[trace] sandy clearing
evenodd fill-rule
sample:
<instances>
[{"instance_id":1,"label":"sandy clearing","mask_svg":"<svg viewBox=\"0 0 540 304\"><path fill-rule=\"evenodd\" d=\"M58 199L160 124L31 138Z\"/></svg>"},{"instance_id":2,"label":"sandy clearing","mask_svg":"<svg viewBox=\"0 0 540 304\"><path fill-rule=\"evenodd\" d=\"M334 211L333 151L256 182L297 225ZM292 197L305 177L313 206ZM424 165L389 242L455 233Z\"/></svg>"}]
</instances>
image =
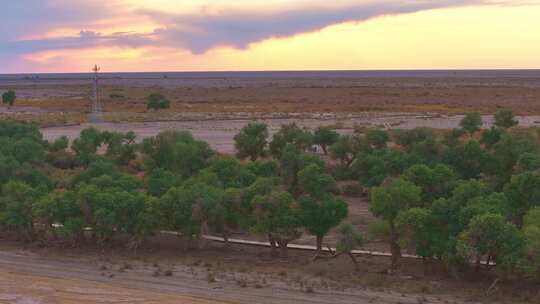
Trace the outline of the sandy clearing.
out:
<instances>
[{"instance_id":1,"label":"sandy clearing","mask_svg":"<svg viewBox=\"0 0 540 304\"><path fill-rule=\"evenodd\" d=\"M383 292L360 289L340 291L317 291L309 294L278 282L269 281L266 286L258 288L251 286L242 288L233 280L239 275L244 277L250 275L245 273L218 277L216 282L209 283L205 271L181 265L174 265L174 277L153 277L149 268L139 264L124 272L106 271L99 270L96 261L73 258L45 257L23 251L17 252L0 251L0 303L18 304L23 303L44 303L203 303L270 303L300 303L347 303L364 304L371 303L394 304L400 303L407 304L417 303L423 296L403 294L389 291ZM450 298L428 297L429 303L444 303Z\"/></svg>"},{"instance_id":2,"label":"sandy clearing","mask_svg":"<svg viewBox=\"0 0 540 304\"><path fill-rule=\"evenodd\" d=\"M50 303L81 304L108 303L106 304L123 303L129 303L198 304L221 303L233 303L231 302L222 302L215 299L207 299L168 293L153 291L145 291L127 287L119 287L108 284L72 278L68 279L56 278L25 273L14 272L10 272L0 269L0 303L19 304L45 304Z\"/></svg>"},{"instance_id":3,"label":"sandy clearing","mask_svg":"<svg viewBox=\"0 0 540 304\"><path fill-rule=\"evenodd\" d=\"M170 130L189 130L196 138L206 141L216 150L223 153L234 153L234 143L233 138L236 133L251 120L241 119L218 119L214 120L196 120L136 123L98 123L92 124L88 123L74 126L50 127L41 129L45 139L53 140L61 136L66 136L72 140L78 136L81 130L93 126L99 129L123 132L134 131L137 135L139 140L156 135L161 131ZM295 122L299 125L314 129L319 126L336 125L341 125L339 132L350 133L355 126L363 126L411 129L416 127L445 128L457 128L463 116L457 116L396 113L368 113L364 115L350 116L336 116L327 118L323 115L313 118L258 119L259 121L267 123L272 133L276 131L281 125ZM540 116L523 116L518 118L522 127L540 126ZM484 116L484 127L490 127L493 120L492 116Z\"/></svg>"}]
</instances>

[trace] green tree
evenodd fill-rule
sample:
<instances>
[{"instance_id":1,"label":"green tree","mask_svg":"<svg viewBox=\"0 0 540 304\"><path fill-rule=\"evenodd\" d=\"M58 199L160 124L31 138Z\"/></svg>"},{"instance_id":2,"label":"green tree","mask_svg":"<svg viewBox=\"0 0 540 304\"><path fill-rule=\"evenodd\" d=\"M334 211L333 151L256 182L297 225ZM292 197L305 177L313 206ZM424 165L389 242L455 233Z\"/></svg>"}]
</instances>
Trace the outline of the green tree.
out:
<instances>
[{"instance_id":1,"label":"green tree","mask_svg":"<svg viewBox=\"0 0 540 304\"><path fill-rule=\"evenodd\" d=\"M195 202L193 198L193 193L188 189L184 187L173 187L164 195L159 200L159 209L161 212L161 217L163 222L163 226L165 229L179 232L184 236L191 240L194 235L198 235L200 232L200 222L193 218L193 210Z\"/></svg>"},{"instance_id":2,"label":"green tree","mask_svg":"<svg viewBox=\"0 0 540 304\"><path fill-rule=\"evenodd\" d=\"M299 184L303 192L315 198L320 198L329 193L336 188L336 183L333 177L325 173L323 168L317 164L313 163L305 167L298 173Z\"/></svg>"},{"instance_id":3,"label":"green tree","mask_svg":"<svg viewBox=\"0 0 540 304\"><path fill-rule=\"evenodd\" d=\"M212 160L210 164L209 168L212 172L216 174L218 180L221 188L243 188L248 186L254 182L257 176L248 169L245 165L241 164L239 160L235 158L231 157L217 157Z\"/></svg>"},{"instance_id":4,"label":"green tree","mask_svg":"<svg viewBox=\"0 0 540 304\"><path fill-rule=\"evenodd\" d=\"M386 185L372 188L371 197L370 212L387 222L390 230L389 241L392 257L391 269L396 269L399 265L399 260L401 256L401 249L399 243L399 231L396 226L396 222L399 212L419 205L421 198L421 189L412 183L402 179L395 179Z\"/></svg>"},{"instance_id":5,"label":"green tree","mask_svg":"<svg viewBox=\"0 0 540 304\"><path fill-rule=\"evenodd\" d=\"M49 144L48 149L51 152L57 152L66 150L69 146L69 140L66 136L62 136L60 137L51 143Z\"/></svg>"},{"instance_id":6,"label":"green tree","mask_svg":"<svg viewBox=\"0 0 540 304\"><path fill-rule=\"evenodd\" d=\"M338 240L336 248L338 254L347 254L351 259L355 267L355 270L358 271L359 269L358 261L357 260L353 253L355 249L363 245L364 241L362 236L352 225L347 223L343 223L337 228L338 234Z\"/></svg>"},{"instance_id":7,"label":"green tree","mask_svg":"<svg viewBox=\"0 0 540 304\"><path fill-rule=\"evenodd\" d=\"M257 160L259 161L250 162L246 164L246 169L253 174L258 177L274 177L278 175L279 173L279 164L274 160L265 161Z\"/></svg>"},{"instance_id":8,"label":"green tree","mask_svg":"<svg viewBox=\"0 0 540 304\"><path fill-rule=\"evenodd\" d=\"M324 236L333 228L348 216L348 207L347 203L331 194L331 192L336 186L335 181L330 175L326 174L322 168L315 164L311 164L299 172L299 184L305 195L300 199L300 203L302 210L302 215L304 226L310 233L316 236L317 254L321 253Z\"/></svg>"},{"instance_id":9,"label":"green tree","mask_svg":"<svg viewBox=\"0 0 540 304\"><path fill-rule=\"evenodd\" d=\"M105 156L120 165L127 165L128 163L136 158L137 145L135 143L136 136L134 132L130 131L126 133L104 131L102 134L102 143L106 145L107 149L105 153Z\"/></svg>"},{"instance_id":10,"label":"green tree","mask_svg":"<svg viewBox=\"0 0 540 304\"><path fill-rule=\"evenodd\" d=\"M475 133L477 131L482 127L482 118L479 112L470 112L466 113L460 123L461 128L471 135Z\"/></svg>"},{"instance_id":11,"label":"green tree","mask_svg":"<svg viewBox=\"0 0 540 304\"><path fill-rule=\"evenodd\" d=\"M427 273L427 267L432 259L438 252L438 242L439 242L436 223L430 209L424 208L410 208L399 213L396 219L396 227L400 232L400 242L403 247L412 249L418 256L422 257L424 265L424 272Z\"/></svg>"},{"instance_id":12,"label":"green tree","mask_svg":"<svg viewBox=\"0 0 540 304\"><path fill-rule=\"evenodd\" d=\"M81 131L79 138L74 140L71 147L78 157L83 164L88 165L95 159L98 148L102 145L103 141L103 137L101 132L94 127L90 127L85 129Z\"/></svg>"},{"instance_id":13,"label":"green tree","mask_svg":"<svg viewBox=\"0 0 540 304\"><path fill-rule=\"evenodd\" d=\"M522 173L528 171L535 171L539 169L540 169L540 153L531 153L527 152L522 154L521 155L518 160L516 170L517 173Z\"/></svg>"},{"instance_id":14,"label":"green tree","mask_svg":"<svg viewBox=\"0 0 540 304\"><path fill-rule=\"evenodd\" d=\"M150 172L146 179L147 189L148 193L156 197L160 197L169 191L173 187L179 183L179 179L171 172L161 168L156 168Z\"/></svg>"},{"instance_id":15,"label":"green tree","mask_svg":"<svg viewBox=\"0 0 540 304\"><path fill-rule=\"evenodd\" d=\"M142 243L149 237L153 235L157 232L162 228L162 218L160 210L159 200L155 198L151 197L146 197L143 208L141 208L137 215L136 222L133 233L130 240L129 239L128 247L133 250L136 250L139 246Z\"/></svg>"},{"instance_id":16,"label":"green tree","mask_svg":"<svg viewBox=\"0 0 540 304\"><path fill-rule=\"evenodd\" d=\"M509 128L516 126L519 123L515 118L513 111L509 109L501 109L496 112L494 116L494 122L495 126L506 129Z\"/></svg>"},{"instance_id":17,"label":"green tree","mask_svg":"<svg viewBox=\"0 0 540 304\"><path fill-rule=\"evenodd\" d=\"M243 209L242 203L243 197L243 190L236 188L229 188L224 191L222 200L214 212L215 216L213 218L212 226L215 231L222 234L225 241L226 246L228 246L229 236L234 229L241 227L242 219L241 220Z\"/></svg>"},{"instance_id":18,"label":"green tree","mask_svg":"<svg viewBox=\"0 0 540 304\"><path fill-rule=\"evenodd\" d=\"M441 161L441 156L444 150L444 146L439 143L436 139L432 138L428 138L428 139L415 143L407 150L409 157L413 163L420 163L432 166L438 165Z\"/></svg>"},{"instance_id":19,"label":"green tree","mask_svg":"<svg viewBox=\"0 0 540 304\"><path fill-rule=\"evenodd\" d=\"M509 181L521 156L526 153L539 153L539 147L536 143L534 138L529 133L523 134L519 134L505 133L497 144L493 148L493 157L495 161L495 165L492 173L497 177L499 181L498 188L502 188L503 185Z\"/></svg>"},{"instance_id":20,"label":"green tree","mask_svg":"<svg viewBox=\"0 0 540 304\"><path fill-rule=\"evenodd\" d=\"M303 225L312 235L316 236L316 242L317 254L320 254L322 250L323 240L330 230L340 224L342 220L346 218L348 214L348 206L346 202L339 198L331 195L327 195L318 199L307 196L300 198L300 203L302 210Z\"/></svg>"},{"instance_id":21,"label":"green tree","mask_svg":"<svg viewBox=\"0 0 540 304\"><path fill-rule=\"evenodd\" d=\"M262 196L261 195L255 196L252 202L255 218L255 223L254 230L261 233L268 234L272 244L274 241L279 246L282 257L287 257L288 253L287 247L290 242L300 237L302 225L301 210L300 206L288 192L278 191L274 191L269 194ZM274 252L275 246L272 247Z\"/></svg>"},{"instance_id":22,"label":"green tree","mask_svg":"<svg viewBox=\"0 0 540 304\"><path fill-rule=\"evenodd\" d=\"M15 103L17 96L16 98L16 93L12 90L10 90L2 94L2 100L3 104L8 105L10 108Z\"/></svg>"},{"instance_id":23,"label":"green tree","mask_svg":"<svg viewBox=\"0 0 540 304\"><path fill-rule=\"evenodd\" d=\"M255 225L255 218L253 210L254 207L252 203L253 199L257 196L265 196L269 194L274 191L278 186L279 181L277 178L269 177L258 177L251 185L243 189L242 190L240 210L239 213L240 213L239 224L242 228L248 229ZM270 242L274 241L273 240L270 235L268 235Z\"/></svg>"},{"instance_id":24,"label":"green tree","mask_svg":"<svg viewBox=\"0 0 540 304\"><path fill-rule=\"evenodd\" d=\"M476 262L476 269L480 271L481 261L483 260L496 262L498 266L509 268L516 266L524 245L523 237L519 230L513 225L506 222L503 216L489 213L473 218L465 231L460 234L457 246L459 255L467 259L474 259Z\"/></svg>"},{"instance_id":25,"label":"green tree","mask_svg":"<svg viewBox=\"0 0 540 304\"><path fill-rule=\"evenodd\" d=\"M472 217L490 212L493 208L486 208L484 204L496 200L489 197L485 198L490 194L488 187L483 183L477 180L468 180L466 181L458 181L449 198L441 198L434 201L430 208L430 212L433 219L430 229L434 235L434 241L431 245L431 249L437 258L443 262L451 270L456 270L453 267L463 262L456 252L456 244L458 236L467 226ZM479 203L474 203L477 199Z\"/></svg>"},{"instance_id":26,"label":"green tree","mask_svg":"<svg viewBox=\"0 0 540 304\"><path fill-rule=\"evenodd\" d=\"M156 111L162 109L166 109L170 108L170 102L166 97L161 94L157 93L151 93L147 98L147 109L152 109Z\"/></svg>"},{"instance_id":27,"label":"green tree","mask_svg":"<svg viewBox=\"0 0 540 304\"><path fill-rule=\"evenodd\" d=\"M34 202L38 200L43 191L40 189L35 189L25 183L17 181L10 181L2 187L2 195L0 199L0 223L1 223L18 234L20 238L29 241L34 240L35 234L33 207Z\"/></svg>"},{"instance_id":28,"label":"green tree","mask_svg":"<svg viewBox=\"0 0 540 304\"><path fill-rule=\"evenodd\" d=\"M328 148L336 142L337 142L339 138L339 134L333 129L329 127L318 127L314 132L313 142L321 147L325 155L329 154L328 153Z\"/></svg>"},{"instance_id":29,"label":"green tree","mask_svg":"<svg viewBox=\"0 0 540 304\"><path fill-rule=\"evenodd\" d=\"M505 217L508 213L508 200L504 194L495 192L493 193L487 194L473 198L467 201L465 205L460 207L459 214L459 225L464 229L470 222L475 216L483 215L488 213L493 214L498 214Z\"/></svg>"},{"instance_id":30,"label":"green tree","mask_svg":"<svg viewBox=\"0 0 540 304\"><path fill-rule=\"evenodd\" d=\"M523 218L529 209L540 206L540 172L526 172L521 174L513 176L508 184L505 186L504 191L508 199L510 214L514 217L515 223L519 226L521 226L523 222Z\"/></svg>"},{"instance_id":31,"label":"green tree","mask_svg":"<svg viewBox=\"0 0 540 304\"><path fill-rule=\"evenodd\" d=\"M84 219L82 216L82 211L78 205L76 193L72 191L67 191L55 190L36 202L33 208L33 213L38 223L42 224L46 232L50 233L54 239L61 237L66 239L74 244L79 243L84 240ZM60 227L53 226L60 223Z\"/></svg>"},{"instance_id":32,"label":"green tree","mask_svg":"<svg viewBox=\"0 0 540 304\"><path fill-rule=\"evenodd\" d=\"M185 178L189 178L208 165L210 159L215 153L206 142L194 139L190 132L184 131L180 132L176 131L165 131L154 137L144 139L142 145L145 156L145 163L148 169L161 168L168 170Z\"/></svg>"},{"instance_id":33,"label":"green tree","mask_svg":"<svg viewBox=\"0 0 540 304\"><path fill-rule=\"evenodd\" d=\"M480 142L485 145L488 149L492 147L499 142L503 134L503 130L502 132L501 129L494 127L490 127L492 128L483 131L482 133L481 140Z\"/></svg>"},{"instance_id":34,"label":"green tree","mask_svg":"<svg viewBox=\"0 0 540 304\"><path fill-rule=\"evenodd\" d=\"M138 191L130 183L118 182L110 176L105 175L93 179L87 184L81 184L78 188L77 194L78 200L84 215L86 225L94 228L94 234L99 245L109 242L117 233L124 233L132 237L136 236L137 230L137 220L140 214L145 211L146 205L148 198L144 193Z\"/></svg>"},{"instance_id":35,"label":"green tree","mask_svg":"<svg viewBox=\"0 0 540 304\"><path fill-rule=\"evenodd\" d=\"M444 134L442 142L446 145L450 147L455 146L459 144L460 140L465 133L465 130L455 128Z\"/></svg>"},{"instance_id":36,"label":"green tree","mask_svg":"<svg viewBox=\"0 0 540 304\"><path fill-rule=\"evenodd\" d=\"M389 177L394 177L399 175L407 168L413 165L413 161L409 155L401 151L393 149L384 149L380 150L374 150L368 153L359 153L352 168L361 184L368 187L380 185L383 181Z\"/></svg>"},{"instance_id":37,"label":"green tree","mask_svg":"<svg viewBox=\"0 0 540 304\"><path fill-rule=\"evenodd\" d=\"M525 218L524 225L523 229L525 238L525 260L522 265L524 271L531 276L536 278L540 278L540 207L536 207L528 211L528 212Z\"/></svg>"},{"instance_id":38,"label":"green tree","mask_svg":"<svg viewBox=\"0 0 540 304\"><path fill-rule=\"evenodd\" d=\"M98 159L91 163L88 168L72 178L72 183L71 181L72 186L76 186L81 183L89 183L95 178L105 175L114 177L116 180L120 176L118 170L117 166L109 160L102 159Z\"/></svg>"},{"instance_id":39,"label":"green tree","mask_svg":"<svg viewBox=\"0 0 540 304\"><path fill-rule=\"evenodd\" d=\"M255 122L250 122L249 124L243 127L240 131L234 138L235 143L235 147L237 151L237 157L243 159L249 157L253 161L265 156L268 143L267 141L269 136L268 128L267 124Z\"/></svg>"},{"instance_id":40,"label":"green tree","mask_svg":"<svg viewBox=\"0 0 540 304\"><path fill-rule=\"evenodd\" d=\"M443 154L443 161L452 168L464 179L479 178L481 174L486 172L494 166L495 159L484 150L476 140L470 140L470 141L448 148Z\"/></svg>"},{"instance_id":41,"label":"green tree","mask_svg":"<svg viewBox=\"0 0 540 304\"><path fill-rule=\"evenodd\" d=\"M337 141L332 145L330 147L330 154L333 159L339 160L342 167L344 168L348 168L352 165L355 160L356 156L362 151L367 149L367 144L360 139L359 137L350 135L345 135L339 137Z\"/></svg>"},{"instance_id":42,"label":"green tree","mask_svg":"<svg viewBox=\"0 0 540 304\"><path fill-rule=\"evenodd\" d=\"M43 137L36 124L20 122L15 121L11 120L0 120L0 137L6 137L17 140L27 138L33 141L39 142L43 142Z\"/></svg>"},{"instance_id":43,"label":"green tree","mask_svg":"<svg viewBox=\"0 0 540 304\"><path fill-rule=\"evenodd\" d=\"M287 190L296 195L299 191L298 186L298 175L300 171L311 164L315 164L320 167L324 167L325 165L324 161L317 156L307 154L300 151L294 146L292 144L288 144L283 150L282 155L280 159L280 168L281 176L283 183L287 189Z\"/></svg>"},{"instance_id":44,"label":"green tree","mask_svg":"<svg viewBox=\"0 0 540 304\"><path fill-rule=\"evenodd\" d=\"M281 156L282 152L287 145L293 145L298 151L303 152L310 147L313 143L313 135L309 130L305 128L301 128L294 123L290 124L282 125L279 131L273 135L272 140L270 143L270 151L274 158L279 159Z\"/></svg>"},{"instance_id":45,"label":"green tree","mask_svg":"<svg viewBox=\"0 0 540 304\"><path fill-rule=\"evenodd\" d=\"M191 200L192 210L192 219L200 225L200 231L197 235L209 234L212 228L213 229L223 232L228 209L225 208L223 203L224 199L224 193L223 189L202 183L197 183L193 185L185 187L188 192L188 196L184 199Z\"/></svg>"},{"instance_id":46,"label":"green tree","mask_svg":"<svg viewBox=\"0 0 540 304\"><path fill-rule=\"evenodd\" d=\"M387 147L387 144L390 139L389 134L385 130L377 129L371 129L366 132L366 138L368 145L376 149L383 149Z\"/></svg>"},{"instance_id":47,"label":"green tree","mask_svg":"<svg viewBox=\"0 0 540 304\"><path fill-rule=\"evenodd\" d=\"M416 144L428 141L435 141L436 137L432 129L427 128L423 127L419 127L409 130L394 130L395 138L395 142L406 150L411 151Z\"/></svg>"},{"instance_id":48,"label":"green tree","mask_svg":"<svg viewBox=\"0 0 540 304\"><path fill-rule=\"evenodd\" d=\"M425 165L414 165L409 168L403 173L403 177L407 180L412 182L422 188L422 199L424 203L431 204L436 199L449 196L456 182L456 177L453 171L448 167L442 164L438 164L433 169Z\"/></svg>"}]
</instances>

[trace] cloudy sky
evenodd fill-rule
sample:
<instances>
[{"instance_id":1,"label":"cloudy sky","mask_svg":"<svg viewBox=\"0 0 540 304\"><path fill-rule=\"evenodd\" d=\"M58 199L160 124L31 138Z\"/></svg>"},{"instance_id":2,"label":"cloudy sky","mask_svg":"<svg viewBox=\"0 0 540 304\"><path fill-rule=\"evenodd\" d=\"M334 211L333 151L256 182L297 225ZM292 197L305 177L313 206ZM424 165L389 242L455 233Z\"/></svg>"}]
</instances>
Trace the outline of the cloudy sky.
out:
<instances>
[{"instance_id":1,"label":"cloudy sky","mask_svg":"<svg viewBox=\"0 0 540 304\"><path fill-rule=\"evenodd\" d=\"M297 70L320 69L427 69L450 68L540 68L540 0L262 0L9 0L2 4L3 17L0 26L0 73L61 72L87 72L96 63L102 66L104 71L187 71L210 70Z\"/></svg>"}]
</instances>

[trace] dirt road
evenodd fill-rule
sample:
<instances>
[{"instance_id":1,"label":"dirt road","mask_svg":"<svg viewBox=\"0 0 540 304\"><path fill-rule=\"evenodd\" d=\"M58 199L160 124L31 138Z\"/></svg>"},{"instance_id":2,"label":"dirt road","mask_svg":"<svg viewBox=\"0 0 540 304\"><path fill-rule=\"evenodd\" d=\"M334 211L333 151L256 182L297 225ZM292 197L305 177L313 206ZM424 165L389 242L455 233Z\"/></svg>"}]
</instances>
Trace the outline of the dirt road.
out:
<instances>
[{"instance_id":1,"label":"dirt road","mask_svg":"<svg viewBox=\"0 0 540 304\"><path fill-rule=\"evenodd\" d=\"M320 291L308 292L291 288L270 280L263 286L254 286L250 283L238 285L237 274L219 276L209 281L208 275L204 270L192 266L174 265L174 276L152 276L153 265L134 264L127 270L119 270L111 266L106 269L95 260L80 258L59 258L45 257L24 251L0 251L0 303L45 303L210 303L337 303L352 303L359 304L370 303L395 304L417 303L424 296L406 296L398 293L361 290L329 291ZM442 303L449 299L427 298L428 303Z\"/></svg>"}]
</instances>

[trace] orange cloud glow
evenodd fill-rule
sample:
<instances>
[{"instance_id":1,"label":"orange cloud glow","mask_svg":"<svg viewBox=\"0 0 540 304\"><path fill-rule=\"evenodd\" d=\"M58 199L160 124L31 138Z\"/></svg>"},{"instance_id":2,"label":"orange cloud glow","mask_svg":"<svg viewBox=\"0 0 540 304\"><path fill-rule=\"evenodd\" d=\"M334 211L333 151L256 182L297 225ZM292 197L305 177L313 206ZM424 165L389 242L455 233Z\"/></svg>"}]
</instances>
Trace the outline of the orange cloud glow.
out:
<instances>
[{"instance_id":1,"label":"orange cloud glow","mask_svg":"<svg viewBox=\"0 0 540 304\"><path fill-rule=\"evenodd\" d=\"M540 6L535 4L507 5L487 5L476 3L454 7L421 9L417 11L377 16L364 20L339 22L339 18L324 17L338 22L312 30L309 26L307 32L284 31L285 36L277 36L271 32L250 39L249 32L242 33L245 37L225 37L221 44L203 40L199 51L190 50L191 44L173 39L184 39L182 27L171 22L183 21L182 16L203 11L213 16L226 9L216 5L201 6L199 1L187 0L181 2L170 0L115 0L115 4L125 15L114 15L97 21L85 29L93 32L79 34L81 27L75 24L48 28L44 32L25 35L24 39L51 39L59 48L45 49L33 45L43 40L33 41L29 50L21 54L8 72L86 72L96 63L101 65L104 71L203 71L228 70L384 69L506 68L540 68ZM265 6L275 10L281 7L302 7L308 1L247 1L239 0L227 6L236 10ZM204 27L204 32L214 28L215 24L207 25L205 20L196 19L193 24ZM174 34L158 36L160 29L170 30L171 26L176 26ZM348 5L352 1L337 1L335 5ZM80 47L75 42L87 38ZM238 30L249 31L249 27L239 27ZM148 9L159 13L145 14ZM313 12L314 17L323 18ZM158 18L163 13L163 21ZM231 35L230 31L222 35Z\"/></svg>"}]
</instances>

